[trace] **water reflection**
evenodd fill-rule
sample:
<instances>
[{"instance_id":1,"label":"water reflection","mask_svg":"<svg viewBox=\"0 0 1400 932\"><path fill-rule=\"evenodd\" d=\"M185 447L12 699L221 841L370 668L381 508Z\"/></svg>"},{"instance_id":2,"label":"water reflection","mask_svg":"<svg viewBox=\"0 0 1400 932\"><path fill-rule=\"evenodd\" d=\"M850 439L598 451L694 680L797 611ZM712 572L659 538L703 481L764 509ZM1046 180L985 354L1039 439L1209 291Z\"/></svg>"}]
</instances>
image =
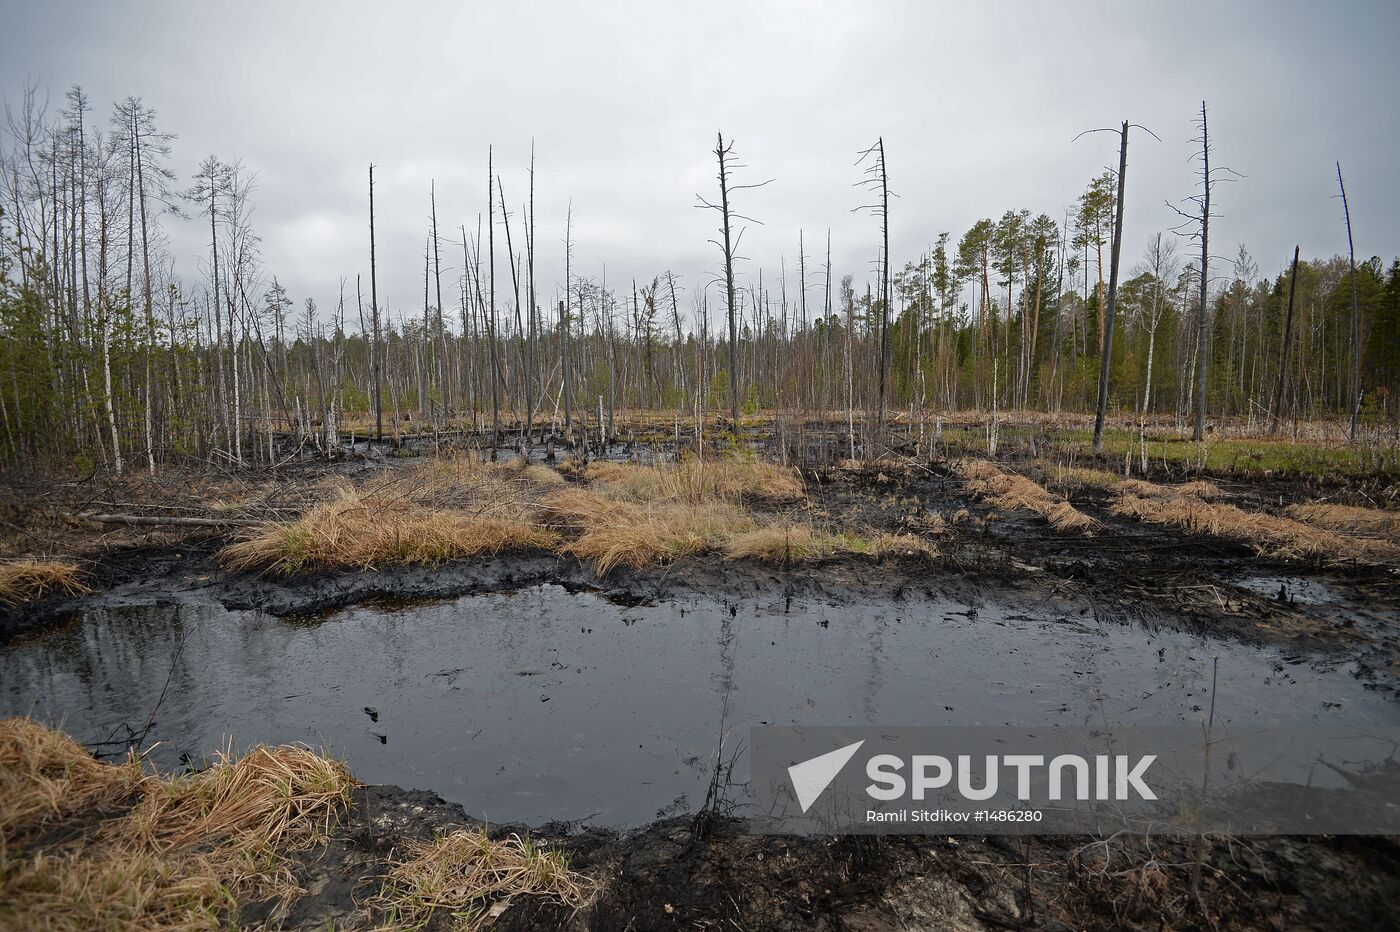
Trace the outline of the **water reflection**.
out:
<instances>
[{"instance_id":1,"label":"water reflection","mask_svg":"<svg viewBox=\"0 0 1400 932\"><path fill-rule=\"evenodd\" d=\"M654 606L620 607L593 596L546 586L425 605L361 607L312 621L291 621L193 603L90 612L77 623L0 648L0 714L32 714L93 743L152 723L153 760L173 770L185 755L198 761L228 741L304 742L346 756L360 779L436 790L495 822L591 818L596 824L631 825L649 821L679 799L702 800L728 695L727 732L741 741L751 723L1043 724L1166 723L1198 720L1209 700L1211 657L1222 656L1217 717L1233 723L1331 722L1355 724L1400 722L1400 707L1360 687L1347 664L1290 664L1276 651L1130 627L1098 627L1086 616L1040 605L962 604L947 598L839 606L761 593L737 606L697 597ZM734 777L746 779L746 761L740 757Z\"/></svg>"}]
</instances>

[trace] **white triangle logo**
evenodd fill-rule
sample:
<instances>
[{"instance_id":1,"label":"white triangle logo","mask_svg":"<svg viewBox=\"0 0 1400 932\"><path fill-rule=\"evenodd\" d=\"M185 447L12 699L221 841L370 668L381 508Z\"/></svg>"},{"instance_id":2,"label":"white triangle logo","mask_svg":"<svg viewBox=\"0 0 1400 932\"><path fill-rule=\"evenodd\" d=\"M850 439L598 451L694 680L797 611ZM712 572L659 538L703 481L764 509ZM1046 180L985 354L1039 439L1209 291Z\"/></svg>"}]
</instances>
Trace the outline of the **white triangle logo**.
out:
<instances>
[{"instance_id":1,"label":"white triangle logo","mask_svg":"<svg viewBox=\"0 0 1400 932\"><path fill-rule=\"evenodd\" d=\"M805 814L865 742L862 740L791 766L787 769L803 814Z\"/></svg>"}]
</instances>

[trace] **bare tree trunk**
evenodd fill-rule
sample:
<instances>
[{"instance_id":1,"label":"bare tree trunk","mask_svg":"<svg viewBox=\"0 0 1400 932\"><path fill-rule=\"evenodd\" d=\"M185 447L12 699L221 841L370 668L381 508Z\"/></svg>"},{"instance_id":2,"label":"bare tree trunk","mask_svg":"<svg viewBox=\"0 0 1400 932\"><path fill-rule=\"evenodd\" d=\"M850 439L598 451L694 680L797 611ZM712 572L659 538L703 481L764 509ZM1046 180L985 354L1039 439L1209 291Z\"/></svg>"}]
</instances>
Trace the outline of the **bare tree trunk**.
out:
<instances>
[{"instance_id":1,"label":"bare tree trunk","mask_svg":"<svg viewBox=\"0 0 1400 932\"><path fill-rule=\"evenodd\" d=\"M571 303L570 290L572 286L571 271L571 219L572 213L570 204L566 218L566 276L564 286L564 300L559 303L559 315L562 337L561 346L563 391L565 412L565 437L572 444L572 380L570 351Z\"/></svg>"},{"instance_id":2,"label":"bare tree trunk","mask_svg":"<svg viewBox=\"0 0 1400 932\"><path fill-rule=\"evenodd\" d=\"M430 254L431 241L425 241L424 272L423 331L420 347L416 355L418 361L419 377L418 395L420 430L424 429L429 422L428 375L430 357L429 352L430 313L429 302Z\"/></svg>"},{"instance_id":3,"label":"bare tree trunk","mask_svg":"<svg viewBox=\"0 0 1400 932\"><path fill-rule=\"evenodd\" d=\"M1350 395L1349 400L1349 437L1353 442L1356 438L1357 421L1362 398L1360 384L1360 321L1354 245L1347 197L1339 161L1337 171L1347 230L1349 253L1352 312L1350 321L1352 358Z\"/></svg>"},{"instance_id":4,"label":"bare tree trunk","mask_svg":"<svg viewBox=\"0 0 1400 932\"><path fill-rule=\"evenodd\" d=\"M1103 338L1093 448L1094 454L1101 454L1103 446L1103 430L1108 402L1116 297L1120 260L1124 207L1124 200L1129 124L1125 119L1121 126L1120 156L1113 237L1111 248L1109 288L1106 307L1103 316Z\"/></svg>"},{"instance_id":5,"label":"bare tree trunk","mask_svg":"<svg viewBox=\"0 0 1400 932\"><path fill-rule=\"evenodd\" d=\"M1157 233L1151 251L1153 283L1153 298L1149 312L1148 327L1149 341L1147 349L1145 384L1139 422L1139 442L1141 467L1145 474L1148 467L1148 458L1146 440L1146 419L1150 409L1155 351L1155 336L1161 320L1164 283L1163 280L1166 255L1163 250L1161 234Z\"/></svg>"},{"instance_id":6,"label":"bare tree trunk","mask_svg":"<svg viewBox=\"0 0 1400 932\"><path fill-rule=\"evenodd\" d=\"M525 442L527 446L532 442L535 407L534 390L537 377L536 366L537 314L534 263L534 227L535 221L534 208L534 143L532 139L529 184L528 222L526 228L528 331L525 346L526 425Z\"/></svg>"},{"instance_id":7,"label":"bare tree trunk","mask_svg":"<svg viewBox=\"0 0 1400 932\"><path fill-rule=\"evenodd\" d=\"M374 197L373 164L369 168L370 241L371 279L371 316L374 348L372 354L373 386L376 428L376 440L383 441L383 434L381 386L382 350L380 342L379 310L377 300L377 280L375 248Z\"/></svg>"},{"instance_id":8,"label":"bare tree trunk","mask_svg":"<svg viewBox=\"0 0 1400 932\"><path fill-rule=\"evenodd\" d=\"M1270 435L1276 434L1279 426L1285 395L1287 366L1290 352L1294 310L1294 300L1300 247L1296 245L1291 268L1289 293L1277 383L1277 387L1270 424Z\"/></svg>"},{"instance_id":9,"label":"bare tree trunk","mask_svg":"<svg viewBox=\"0 0 1400 932\"><path fill-rule=\"evenodd\" d=\"M729 183L727 161L731 147L724 146L722 134L717 134L717 146L715 151L719 164L719 180L721 196L723 248L729 336L730 377L732 432L736 444L740 438L739 407L738 334L733 265L733 248L731 234L731 221L729 201Z\"/></svg>"},{"instance_id":10,"label":"bare tree trunk","mask_svg":"<svg viewBox=\"0 0 1400 932\"><path fill-rule=\"evenodd\" d=\"M452 384L447 343L447 332L445 326L441 286L440 243L436 215L435 182L430 192L431 206L432 246L438 334L440 357L439 387L442 399L441 408L444 415L451 407Z\"/></svg>"},{"instance_id":11,"label":"bare tree trunk","mask_svg":"<svg viewBox=\"0 0 1400 932\"><path fill-rule=\"evenodd\" d=\"M848 276L842 283L843 297L847 312L845 350L847 431L848 458L855 460L855 438L853 400L854 396L853 377L853 355L854 299Z\"/></svg>"},{"instance_id":12,"label":"bare tree trunk","mask_svg":"<svg viewBox=\"0 0 1400 932\"><path fill-rule=\"evenodd\" d=\"M1200 299L1197 323L1197 340L1195 366L1195 383L1196 389L1193 440L1200 443L1204 439L1207 402L1207 372L1209 264L1208 230L1209 226L1211 185L1209 162L1210 149L1208 141L1207 110L1203 100L1201 110L1203 170L1203 188L1201 208L1201 244Z\"/></svg>"},{"instance_id":13,"label":"bare tree trunk","mask_svg":"<svg viewBox=\"0 0 1400 932\"><path fill-rule=\"evenodd\" d=\"M881 279L880 284L879 347L879 365L877 381L877 414L872 438L877 449L884 435L888 372L890 367L890 345L888 335L891 298L891 276L890 272L888 206L889 202L888 180L883 142L883 137L879 137L873 150L866 150L862 157L873 151L877 154L877 161L870 169L877 177L872 178L872 183L879 183L881 203L878 208L882 223L882 246L880 262Z\"/></svg>"},{"instance_id":14,"label":"bare tree trunk","mask_svg":"<svg viewBox=\"0 0 1400 932\"><path fill-rule=\"evenodd\" d=\"M489 302L487 309L488 338L490 345L492 372L492 440L491 459L495 461L497 453L496 448L500 442L499 412L500 408L500 380L501 374L498 343L495 294L494 215L493 150L488 145L488 268Z\"/></svg>"}]
</instances>

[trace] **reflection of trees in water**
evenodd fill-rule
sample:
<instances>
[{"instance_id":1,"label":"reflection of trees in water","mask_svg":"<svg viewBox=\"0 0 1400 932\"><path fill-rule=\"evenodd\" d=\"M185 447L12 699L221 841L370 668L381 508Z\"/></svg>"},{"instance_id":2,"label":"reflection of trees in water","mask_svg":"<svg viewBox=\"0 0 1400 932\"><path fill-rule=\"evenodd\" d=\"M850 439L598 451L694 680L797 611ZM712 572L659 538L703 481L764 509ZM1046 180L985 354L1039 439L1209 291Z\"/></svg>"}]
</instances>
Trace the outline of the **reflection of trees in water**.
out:
<instances>
[{"instance_id":1,"label":"reflection of trees in water","mask_svg":"<svg viewBox=\"0 0 1400 932\"><path fill-rule=\"evenodd\" d=\"M716 675L718 707L721 719L732 704L732 696L737 687L736 674L737 628L735 622L735 616L731 616L727 609L721 613L718 643L720 650L718 671ZM721 726L718 721L715 727Z\"/></svg>"},{"instance_id":2,"label":"reflection of trees in water","mask_svg":"<svg viewBox=\"0 0 1400 932\"><path fill-rule=\"evenodd\" d=\"M0 655L0 679L19 686L19 691L7 690L3 700L5 714L32 714L46 723L60 726L82 740L102 740L125 723L139 732L168 681L170 693L191 689L196 679L189 654L179 647L190 631L201 627L190 622L191 608L167 604L89 611L75 624L13 647Z\"/></svg>"},{"instance_id":3,"label":"reflection of trees in water","mask_svg":"<svg viewBox=\"0 0 1400 932\"><path fill-rule=\"evenodd\" d=\"M868 649L866 653L867 671L862 690L862 708L867 722L872 724L879 723L876 697L884 685L883 657L884 653L884 635L888 624L882 612L874 618L868 637Z\"/></svg>"}]
</instances>

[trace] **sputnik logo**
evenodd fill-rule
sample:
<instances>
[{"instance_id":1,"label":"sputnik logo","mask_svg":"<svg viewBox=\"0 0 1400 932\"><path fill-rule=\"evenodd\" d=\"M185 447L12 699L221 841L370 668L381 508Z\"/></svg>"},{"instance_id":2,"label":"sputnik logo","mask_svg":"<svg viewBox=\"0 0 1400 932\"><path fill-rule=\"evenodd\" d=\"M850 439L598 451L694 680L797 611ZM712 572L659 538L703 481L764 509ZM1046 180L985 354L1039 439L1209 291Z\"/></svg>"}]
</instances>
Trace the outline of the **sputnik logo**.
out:
<instances>
[{"instance_id":1,"label":"sputnik logo","mask_svg":"<svg viewBox=\"0 0 1400 932\"><path fill-rule=\"evenodd\" d=\"M803 813L805 814L865 742L861 740L838 749L790 766L787 771Z\"/></svg>"}]
</instances>

